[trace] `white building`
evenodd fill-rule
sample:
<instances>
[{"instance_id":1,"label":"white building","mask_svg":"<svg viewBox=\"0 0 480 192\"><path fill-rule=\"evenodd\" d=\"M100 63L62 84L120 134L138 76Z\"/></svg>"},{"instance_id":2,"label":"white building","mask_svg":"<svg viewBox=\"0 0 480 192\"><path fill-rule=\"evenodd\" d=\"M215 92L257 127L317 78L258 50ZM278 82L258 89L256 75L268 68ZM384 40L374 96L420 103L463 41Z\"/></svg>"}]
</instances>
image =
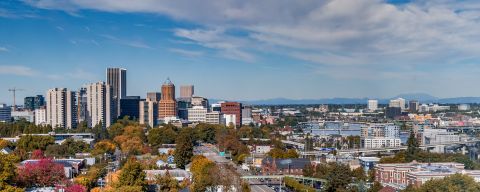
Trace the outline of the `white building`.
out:
<instances>
[{"instance_id":1,"label":"white building","mask_svg":"<svg viewBox=\"0 0 480 192\"><path fill-rule=\"evenodd\" d=\"M378 108L378 100L368 100L368 111L372 112L377 110Z\"/></svg>"},{"instance_id":2,"label":"white building","mask_svg":"<svg viewBox=\"0 0 480 192\"><path fill-rule=\"evenodd\" d=\"M44 108L38 108L40 109L35 109L34 114L35 112L35 125L43 125L47 124L47 120L46 109Z\"/></svg>"},{"instance_id":3,"label":"white building","mask_svg":"<svg viewBox=\"0 0 480 192\"><path fill-rule=\"evenodd\" d=\"M422 145L435 144L442 144L449 143L458 142L461 140L460 139L459 135L455 135L453 132L449 132L445 129L424 129L422 135L421 139L421 143Z\"/></svg>"},{"instance_id":4,"label":"white building","mask_svg":"<svg viewBox=\"0 0 480 192\"><path fill-rule=\"evenodd\" d=\"M77 120L76 119L77 115L76 113L77 111L75 103L76 103L75 92L67 90L66 88L55 88L47 91L46 102L46 111L47 119L46 117L47 124L51 125L54 129L56 127L71 128L75 128L77 124Z\"/></svg>"},{"instance_id":5,"label":"white building","mask_svg":"<svg viewBox=\"0 0 480 192\"><path fill-rule=\"evenodd\" d=\"M468 104L461 104L458 106L458 110L463 111L471 110L470 109L470 105Z\"/></svg>"},{"instance_id":6,"label":"white building","mask_svg":"<svg viewBox=\"0 0 480 192\"><path fill-rule=\"evenodd\" d=\"M225 120L225 125L227 126L234 125L232 126L236 127L236 115L234 114L223 114L223 116Z\"/></svg>"},{"instance_id":7,"label":"white building","mask_svg":"<svg viewBox=\"0 0 480 192\"><path fill-rule=\"evenodd\" d=\"M390 100L389 105L389 107L397 107L401 108L402 112L405 108L405 103L406 103L405 99L401 98L397 98L399 99Z\"/></svg>"},{"instance_id":8,"label":"white building","mask_svg":"<svg viewBox=\"0 0 480 192\"><path fill-rule=\"evenodd\" d=\"M264 154L268 153L269 151L270 153L271 147L271 146L266 145L264 146L258 145L256 146L255 147L255 153Z\"/></svg>"},{"instance_id":9,"label":"white building","mask_svg":"<svg viewBox=\"0 0 480 192\"><path fill-rule=\"evenodd\" d=\"M191 122L206 122L206 116L208 109L203 106L200 105L200 106L197 105L187 109L188 113L188 120Z\"/></svg>"},{"instance_id":10,"label":"white building","mask_svg":"<svg viewBox=\"0 0 480 192\"><path fill-rule=\"evenodd\" d=\"M361 139L363 147L369 149L381 148L396 147L400 147L401 143L401 142L400 138L381 137L366 137L368 138L363 138Z\"/></svg>"},{"instance_id":11,"label":"white building","mask_svg":"<svg viewBox=\"0 0 480 192\"><path fill-rule=\"evenodd\" d=\"M211 111L213 112L206 113L206 123L211 124L224 124L224 119L222 114L218 111Z\"/></svg>"},{"instance_id":12,"label":"white building","mask_svg":"<svg viewBox=\"0 0 480 192\"><path fill-rule=\"evenodd\" d=\"M139 106L139 123L141 124L148 125L151 127L153 127L157 125L158 111L158 102L153 100L150 100L150 98L147 98L146 101L140 101Z\"/></svg>"},{"instance_id":13,"label":"white building","mask_svg":"<svg viewBox=\"0 0 480 192\"><path fill-rule=\"evenodd\" d=\"M92 83L85 86L87 89L87 123L89 127L93 127L101 123L103 124L103 127L109 127L116 117L114 109L114 102L112 99L112 87L104 82L98 82L96 83Z\"/></svg>"},{"instance_id":14,"label":"white building","mask_svg":"<svg viewBox=\"0 0 480 192\"><path fill-rule=\"evenodd\" d=\"M29 122L34 123L35 119L34 111L20 111L16 110L18 111L12 111L11 113L11 117L16 121L22 119L23 119Z\"/></svg>"}]
</instances>

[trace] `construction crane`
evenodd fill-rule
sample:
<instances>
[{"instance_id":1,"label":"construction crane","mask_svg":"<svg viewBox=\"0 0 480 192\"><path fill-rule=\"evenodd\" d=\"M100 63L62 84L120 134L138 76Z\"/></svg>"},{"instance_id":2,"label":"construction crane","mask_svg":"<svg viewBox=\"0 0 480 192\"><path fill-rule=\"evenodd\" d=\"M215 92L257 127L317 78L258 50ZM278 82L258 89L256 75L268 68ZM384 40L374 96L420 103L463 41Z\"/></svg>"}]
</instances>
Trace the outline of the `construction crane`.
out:
<instances>
[{"instance_id":1,"label":"construction crane","mask_svg":"<svg viewBox=\"0 0 480 192\"><path fill-rule=\"evenodd\" d=\"M16 111L16 92L19 91L23 91L23 89L18 89L14 87L14 88L9 89L7 90L13 93L13 111Z\"/></svg>"}]
</instances>

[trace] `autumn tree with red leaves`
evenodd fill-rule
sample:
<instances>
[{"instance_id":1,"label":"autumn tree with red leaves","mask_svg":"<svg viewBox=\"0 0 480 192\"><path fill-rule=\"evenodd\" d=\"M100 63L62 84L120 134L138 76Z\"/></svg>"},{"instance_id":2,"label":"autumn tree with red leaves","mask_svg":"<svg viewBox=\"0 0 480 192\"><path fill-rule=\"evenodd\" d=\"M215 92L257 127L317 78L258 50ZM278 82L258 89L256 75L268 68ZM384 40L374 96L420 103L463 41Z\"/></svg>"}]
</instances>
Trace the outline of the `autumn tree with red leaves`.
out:
<instances>
[{"instance_id":1,"label":"autumn tree with red leaves","mask_svg":"<svg viewBox=\"0 0 480 192\"><path fill-rule=\"evenodd\" d=\"M55 186L56 184L63 183L66 179L63 165L55 163L52 159L48 158L44 158L37 161L28 162L22 167L17 170L18 174L17 179L18 183L26 187L40 187Z\"/></svg>"}]
</instances>

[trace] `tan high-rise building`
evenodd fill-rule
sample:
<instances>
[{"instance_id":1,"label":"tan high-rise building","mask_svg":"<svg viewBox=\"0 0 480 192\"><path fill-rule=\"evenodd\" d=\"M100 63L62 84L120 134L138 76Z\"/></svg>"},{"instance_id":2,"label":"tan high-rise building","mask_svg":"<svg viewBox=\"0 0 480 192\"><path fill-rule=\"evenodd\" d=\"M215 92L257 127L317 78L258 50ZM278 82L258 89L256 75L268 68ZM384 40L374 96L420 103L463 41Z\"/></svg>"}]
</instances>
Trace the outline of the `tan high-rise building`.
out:
<instances>
[{"instance_id":1,"label":"tan high-rise building","mask_svg":"<svg viewBox=\"0 0 480 192\"><path fill-rule=\"evenodd\" d=\"M117 116L114 108L115 102L114 104L112 93L112 87L104 82L96 82L98 83L93 83L86 85L87 101L87 123L89 127L93 127L101 123L104 128L108 127L113 123Z\"/></svg>"},{"instance_id":2,"label":"tan high-rise building","mask_svg":"<svg viewBox=\"0 0 480 192\"><path fill-rule=\"evenodd\" d=\"M167 79L167 80L162 86L161 91L162 89L161 95L161 99L159 103L159 119L163 119L166 117L176 117L177 115L177 109L175 97L175 88L174 84L169 80L171 79Z\"/></svg>"},{"instance_id":3,"label":"tan high-rise building","mask_svg":"<svg viewBox=\"0 0 480 192\"><path fill-rule=\"evenodd\" d=\"M194 86L192 85L182 85L180 88L180 98L191 98L194 94Z\"/></svg>"},{"instance_id":4,"label":"tan high-rise building","mask_svg":"<svg viewBox=\"0 0 480 192\"><path fill-rule=\"evenodd\" d=\"M49 89L47 92L47 96L46 101L47 101L46 110L46 123L50 125L54 128L59 127L71 129L72 128L76 128L76 105L75 92L69 91L65 88L57 88L53 89Z\"/></svg>"},{"instance_id":5,"label":"tan high-rise building","mask_svg":"<svg viewBox=\"0 0 480 192\"><path fill-rule=\"evenodd\" d=\"M158 101L148 98L144 101L140 101L139 106L139 123L141 124L148 125L151 127L153 127L157 125L158 111L159 113L158 105Z\"/></svg>"}]
</instances>

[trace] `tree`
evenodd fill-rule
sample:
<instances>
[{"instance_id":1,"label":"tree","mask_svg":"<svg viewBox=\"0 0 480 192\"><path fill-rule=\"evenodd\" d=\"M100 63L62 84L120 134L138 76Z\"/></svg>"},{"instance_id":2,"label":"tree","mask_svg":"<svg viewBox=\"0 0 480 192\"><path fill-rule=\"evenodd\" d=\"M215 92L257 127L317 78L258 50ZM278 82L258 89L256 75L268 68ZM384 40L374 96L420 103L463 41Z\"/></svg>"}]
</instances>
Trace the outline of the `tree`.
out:
<instances>
[{"instance_id":1,"label":"tree","mask_svg":"<svg viewBox=\"0 0 480 192\"><path fill-rule=\"evenodd\" d=\"M454 174L449 176L442 179L435 179L428 181L418 188L410 187L408 192L412 191L417 192L447 192L470 191L480 191L480 184L475 182L475 180L471 177L467 175L459 174Z\"/></svg>"},{"instance_id":2,"label":"tree","mask_svg":"<svg viewBox=\"0 0 480 192\"><path fill-rule=\"evenodd\" d=\"M94 148L92 152L92 154L97 155L102 154L102 155L106 153L111 154L112 154L115 152L116 148L115 144L109 140L104 140L97 142L94 146Z\"/></svg>"},{"instance_id":3,"label":"tree","mask_svg":"<svg viewBox=\"0 0 480 192\"><path fill-rule=\"evenodd\" d=\"M383 187L378 181L375 181L372 186L368 189L368 192L376 192L380 191Z\"/></svg>"},{"instance_id":4,"label":"tree","mask_svg":"<svg viewBox=\"0 0 480 192\"><path fill-rule=\"evenodd\" d=\"M38 149L42 150L42 151L46 149L48 145L51 145L55 143L55 141L53 137L51 136L41 136L23 135L25 136L21 136L17 143L17 149L22 149L28 152Z\"/></svg>"},{"instance_id":5,"label":"tree","mask_svg":"<svg viewBox=\"0 0 480 192\"><path fill-rule=\"evenodd\" d=\"M63 157L73 156L77 153L89 152L90 146L86 143L82 141L76 141L76 140L72 138L68 138L60 145L51 145L47 146L47 148L45 152L48 156Z\"/></svg>"},{"instance_id":6,"label":"tree","mask_svg":"<svg viewBox=\"0 0 480 192\"><path fill-rule=\"evenodd\" d=\"M365 172L362 167L359 167L355 169L352 172L352 176L356 178L357 181L366 181L367 177L365 173Z\"/></svg>"},{"instance_id":7,"label":"tree","mask_svg":"<svg viewBox=\"0 0 480 192\"><path fill-rule=\"evenodd\" d=\"M171 144L175 143L175 139L177 136L177 134L173 129L169 128L154 128L149 130L147 138L148 140L148 145L149 143L152 147L156 148L160 147L161 144Z\"/></svg>"},{"instance_id":8,"label":"tree","mask_svg":"<svg viewBox=\"0 0 480 192\"><path fill-rule=\"evenodd\" d=\"M57 184L64 182L66 178L64 170L63 165L55 163L52 159L48 158L44 158L37 161L32 162L28 162L22 167L18 168L18 175L17 179L22 186L29 187L34 187L32 186L41 187L45 187L54 186Z\"/></svg>"},{"instance_id":9,"label":"tree","mask_svg":"<svg viewBox=\"0 0 480 192\"><path fill-rule=\"evenodd\" d=\"M176 139L176 147L174 157L174 161L178 168L184 169L187 164L190 163L191 159L193 155L194 142L192 136L193 131L189 128L184 128L180 133Z\"/></svg>"},{"instance_id":10,"label":"tree","mask_svg":"<svg viewBox=\"0 0 480 192\"><path fill-rule=\"evenodd\" d=\"M412 130L408 139L407 144L408 145L405 157L405 160L408 162L410 162L416 159L418 154L420 151L419 145L417 140L414 134L413 130Z\"/></svg>"},{"instance_id":11,"label":"tree","mask_svg":"<svg viewBox=\"0 0 480 192\"><path fill-rule=\"evenodd\" d=\"M17 177L15 161L16 163L18 160L17 156L11 155L7 155L0 153L0 190L10 191L14 191L18 189L17 188L12 186L14 183L15 178ZM5 190L8 189L10 190Z\"/></svg>"},{"instance_id":12,"label":"tree","mask_svg":"<svg viewBox=\"0 0 480 192\"><path fill-rule=\"evenodd\" d=\"M311 164L307 164L302 171L303 172L303 176L306 177L311 177L313 176L315 172L314 168Z\"/></svg>"},{"instance_id":13,"label":"tree","mask_svg":"<svg viewBox=\"0 0 480 192\"><path fill-rule=\"evenodd\" d=\"M192 191L206 191L208 187L212 187L214 183L214 179L210 173L214 166L215 166L214 162L210 161L206 157L202 156L197 156L193 157L191 170L193 178L193 183L191 187Z\"/></svg>"},{"instance_id":14,"label":"tree","mask_svg":"<svg viewBox=\"0 0 480 192\"><path fill-rule=\"evenodd\" d=\"M118 180L117 188L123 187L126 186L137 186L144 190L146 187L146 183L145 178L146 174L143 170L141 164L133 158L130 158L125 164L121 170Z\"/></svg>"},{"instance_id":15,"label":"tree","mask_svg":"<svg viewBox=\"0 0 480 192\"><path fill-rule=\"evenodd\" d=\"M163 192L176 192L180 190L180 186L178 181L169 174L168 169L166 173L166 174L162 176L157 177L155 183L157 184L158 188L158 190L156 191Z\"/></svg>"},{"instance_id":16,"label":"tree","mask_svg":"<svg viewBox=\"0 0 480 192\"><path fill-rule=\"evenodd\" d=\"M332 166L331 170L328 174L327 172L327 178L326 176L327 182L326 191L331 192L348 189L347 188L349 184L350 184L352 180L351 176L352 176L349 166L347 165L342 164L338 163L334 163L329 165Z\"/></svg>"}]
</instances>

